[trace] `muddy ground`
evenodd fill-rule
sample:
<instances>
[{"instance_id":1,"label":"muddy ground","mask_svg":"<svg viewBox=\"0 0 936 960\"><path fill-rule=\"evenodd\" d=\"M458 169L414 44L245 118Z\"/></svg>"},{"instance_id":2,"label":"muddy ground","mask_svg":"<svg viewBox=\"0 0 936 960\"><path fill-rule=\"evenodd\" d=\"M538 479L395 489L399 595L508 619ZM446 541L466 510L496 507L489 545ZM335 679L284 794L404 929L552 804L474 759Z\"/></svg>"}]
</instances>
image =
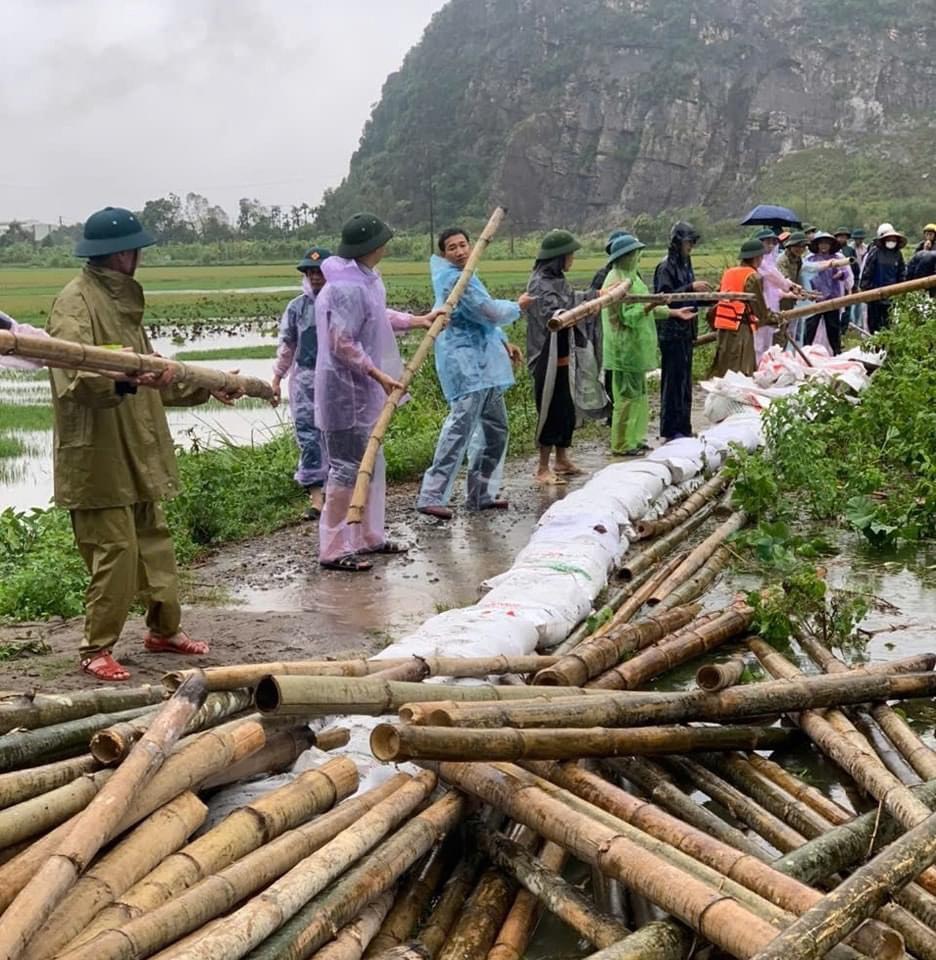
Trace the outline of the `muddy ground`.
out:
<instances>
[{"instance_id":1,"label":"muddy ground","mask_svg":"<svg viewBox=\"0 0 936 960\"><path fill-rule=\"evenodd\" d=\"M557 498L587 481L588 475L608 463L607 445L597 440L579 444L573 454L587 474L564 487L539 488L532 483L533 457L507 461L504 487L511 509L480 514L459 510L455 520L446 524L417 514L413 507L417 484L394 486L388 496L387 522L393 537L413 544L407 556L378 558L372 572L355 574L322 571L316 562L318 530L315 523L300 523L270 535L220 548L186 573L184 628L192 637L210 642L211 654L197 658L148 653L142 648L143 618L131 617L115 652L137 683L157 682L165 672L187 666L313 658L323 655L372 654L438 612L476 602L481 581L507 569L526 542L539 516ZM48 652L0 663L0 690L38 690L49 692L98 685L75 668L83 621L73 620L0 627L0 642L32 640L45 645ZM658 422L655 403L649 436L655 436ZM694 416L697 429L704 426L700 408ZM465 494L460 480L455 497Z\"/></svg>"}]
</instances>

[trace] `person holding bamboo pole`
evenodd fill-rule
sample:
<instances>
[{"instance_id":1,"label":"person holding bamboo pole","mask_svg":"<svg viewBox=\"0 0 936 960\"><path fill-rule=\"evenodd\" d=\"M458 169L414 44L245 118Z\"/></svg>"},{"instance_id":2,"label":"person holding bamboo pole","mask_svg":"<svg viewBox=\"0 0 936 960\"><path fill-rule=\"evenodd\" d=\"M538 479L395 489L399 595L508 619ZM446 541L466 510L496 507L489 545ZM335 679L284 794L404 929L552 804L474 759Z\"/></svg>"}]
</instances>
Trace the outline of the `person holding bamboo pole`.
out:
<instances>
[{"instance_id":1,"label":"person holding bamboo pole","mask_svg":"<svg viewBox=\"0 0 936 960\"><path fill-rule=\"evenodd\" d=\"M0 311L0 330L24 336L37 337L47 337L48 335L45 331L30 325L19 323L2 311ZM41 362L13 356L6 356L0 355L0 367L22 370L33 370L40 369L45 365Z\"/></svg>"},{"instance_id":2,"label":"person holding bamboo pole","mask_svg":"<svg viewBox=\"0 0 936 960\"><path fill-rule=\"evenodd\" d=\"M448 505L458 471L468 452L467 505L470 510L507 509L508 501L498 497L508 438L508 424L504 393L514 382L513 365L522 362L522 351L507 340L502 328L514 322L533 301L526 292L516 302L493 299L475 273L436 343L434 353L439 382L451 409L438 439L433 462L423 477L416 507L421 513L447 521L454 515ZM436 305L444 304L467 264L472 249L468 232L461 227L443 230L438 239L439 256L431 257L430 270Z\"/></svg>"},{"instance_id":3,"label":"person holding bamboo pole","mask_svg":"<svg viewBox=\"0 0 936 960\"><path fill-rule=\"evenodd\" d=\"M850 292L853 280L848 258L836 258L843 247L836 238L821 230L809 244L810 255L803 262L802 274L804 287L815 292L824 300L834 300ZM820 330L824 327L825 338L833 355L841 354L841 315L839 310L832 310L806 318L802 341L804 345L812 345L820 335Z\"/></svg>"},{"instance_id":4,"label":"person holding bamboo pole","mask_svg":"<svg viewBox=\"0 0 936 960\"><path fill-rule=\"evenodd\" d=\"M385 287L376 267L385 255L394 231L371 213L357 213L343 225L338 252L321 265L327 283L316 304L316 325L319 349L315 377L315 421L325 438L325 451L329 462L325 504L320 521L319 562L323 568L349 572L365 572L374 566L363 554L401 554L407 548L387 538L384 528L385 504L385 462L382 450L377 457L362 524L349 524L346 519L359 467L373 427L382 411L386 396L399 386L403 367L395 337L415 327L429 329L440 310L419 317L387 308Z\"/></svg>"},{"instance_id":5,"label":"person holding bamboo pole","mask_svg":"<svg viewBox=\"0 0 936 960\"><path fill-rule=\"evenodd\" d=\"M581 475L583 471L569 458L572 437L580 416L603 416L607 405L607 398L599 381L597 332L594 324L551 332L547 324L555 313L567 310L595 296L592 291L576 292L566 278L581 243L566 230L550 230L543 239L526 289L533 302L527 309L527 364L534 382L534 394L538 416L536 436L539 452L539 461L534 477L538 485L565 485L568 477ZM549 465L554 452L554 464Z\"/></svg>"},{"instance_id":6,"label":"person holding bamboo pole","mask_svg":"<svg viewBox=\"0 0 936 960\"><path fill-rule=\"evenodd\" d=\"M175 455L164 407L197 405L213 396L228 404L241 394L209 391L173 382L173 373L129 375L57 368L50 371L54 420L54 497L57 505L69 510L76 543L91 577L86 596L86 618L80 652L82 670L103 681L125 681L130 675L112 656L135 596L142 593L147 603L145 647L148 651L201 655L208 652L208 644L190 639L182 630L174 547L161 502L179 492L179 481ZM141 354L154 353L143 325L144 294L134 276L143 248L156 242L128 209L108 207L89 216L75 252L88 263L54 301L47 326L50 336L90 345L124 347Z\"/></svg>"},{"instance_id":7,"label":"person holding bamboo pole","mask_svg":"<svg viewBox=\"0 0 936 960\"><path fill-rule=\"evenodd\" d=\"M629 457L638 456L650 448L646 441L649 418L649 402L646 381L647 372L657 367L658 353L656 321L674 321L691 324L697 314L691 307L673 308L664 305L622 302L605 308L602 312L604 368L612 373L612 403L611 451L614 455ZM606 278L603 293L619 283L629 281L631 295L648 295L649 291L639 272L640 251L646 246L631 234L623 234L612 243L608 263L611 268Z\"/></svg>"},{"instance_id":8,"label":"person holding bamboo pole","mask_svg":"<svg viewBox=\"0 0 936 960\"><path fill-rule=\"evenodd\" d=\"M775 312L779 311L781 297L790 295L805 299L810 296L800 285L789 278L778 268L780 239L771 229L764 229L755 236L761 241L764 247L764 258L758 271L763 280L765 302L769 309ZM761 356L772 346L776 333L774 328L766 326L757 330L754 335L755 351L755 361L759 363Z\"/></svg>"}]
</instances>

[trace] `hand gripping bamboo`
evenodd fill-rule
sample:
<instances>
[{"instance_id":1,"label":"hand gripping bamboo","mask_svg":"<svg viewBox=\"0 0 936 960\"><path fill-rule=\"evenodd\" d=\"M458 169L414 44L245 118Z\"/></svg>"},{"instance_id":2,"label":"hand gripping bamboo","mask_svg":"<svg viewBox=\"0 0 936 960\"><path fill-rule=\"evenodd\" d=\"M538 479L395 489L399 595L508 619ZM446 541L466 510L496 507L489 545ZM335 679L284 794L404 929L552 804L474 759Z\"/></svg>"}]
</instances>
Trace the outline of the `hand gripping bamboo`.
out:
<instances>
[{"instance_id":1,"label":"hand gripping bamboo","mask_svg":"<svg viewBox=\"0 0 936 960\"><path fill-rule=\"evenodd\" d=\"M257 378L237 375L207 367L189 364L149 354L142 354L90 345L51 337L31 337L0 330L0 355L13 355L45 362L50 366L95 372L105 371L132 374L154 373L159 374L171 369L174 374L173 382L185 383L212 391L231 393L240 391L247 396L273 401L272 385Z\"/></svg>"},{"instance_id":2,"label":"hand gripping bamboo","mask_svg":"<svg viewBox=\"0 0 936 960\"><path fill-rule=\"evenodd\" d=\"M936 276L931 276L886 286L871 290L810 304L780 312L781 321L785 324L796 319L843 308L855 304L877 301L917 291L933 288L936 284Z\"/></svg>"},{"instance_id":3,"label":"hand gripping bamboo","mask_svg":"<svg viewBox=\"0 0 936 960\"><path fill-rule=\"evenodd\" d=\"M457 282L442 307L442 311L425 334L400 378L401 387L394 389L389 395L370 435L366 449L360 464L346 519L349 524L356 524L361 522L376 461L385 433L399 403L438 337L447 325L463 293L473 276L479 262L506 215L506 208L497 207L477 240Z\"/></svg>"},{"instance_id":4,"label":"hand gripping bamboo","mask_svg":"<svg viewBox=\"0 0 936 960\"><path fill-rule=\"evenodd\" d=\"M547 323L548 329L553 333L576 325L583 320L600 312L604 308L623 301L627 296L631 286L631 280L623 280L600 296L584 302L568 310L557 312Z\"/></svg>"}]
</instances>

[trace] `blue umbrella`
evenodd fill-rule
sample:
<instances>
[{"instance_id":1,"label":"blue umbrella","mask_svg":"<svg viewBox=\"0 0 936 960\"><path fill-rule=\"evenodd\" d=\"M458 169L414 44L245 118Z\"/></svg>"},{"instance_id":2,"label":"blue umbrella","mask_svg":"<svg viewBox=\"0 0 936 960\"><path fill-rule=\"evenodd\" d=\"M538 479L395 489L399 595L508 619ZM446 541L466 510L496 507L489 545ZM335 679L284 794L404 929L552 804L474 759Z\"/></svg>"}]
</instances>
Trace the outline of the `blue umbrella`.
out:
<instances>
[{"instance_id":1,"label":"blue umbrella","mask_svg":"<svg viewBox=\"0 0 936 960\"><path fill-rule=\"evenodd\" d=\"M763 204L754 207L741 223L742 226L755 225L769 226L774 228L787 227L801 228L802 224L801 220L791 209L780 206Z\"/></svg>"}]
</instances>

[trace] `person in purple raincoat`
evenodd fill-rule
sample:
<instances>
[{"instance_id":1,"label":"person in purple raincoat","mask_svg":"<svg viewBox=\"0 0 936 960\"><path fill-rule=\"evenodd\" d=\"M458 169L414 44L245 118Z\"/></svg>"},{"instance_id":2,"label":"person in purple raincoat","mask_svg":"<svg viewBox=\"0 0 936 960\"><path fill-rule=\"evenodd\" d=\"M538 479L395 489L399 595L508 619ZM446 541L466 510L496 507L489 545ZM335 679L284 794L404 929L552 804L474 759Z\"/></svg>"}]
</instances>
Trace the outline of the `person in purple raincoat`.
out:
<instances>
[{"instance_id":1,"label":"person in purple raincoat","mask_svg":"<svg viewBox=\"0 0 936 960\"><path fill-rule=\"evenodd\" d=\"M440 310L419 317L386 308L386 290L376 267L385 254L393 231L373 214L358 213L343 225L338 253L321 265L326 284L315 305L318 351L314 384L316 425L323 432L328 468L324 506L320 522L319 562L324 568L353 572L369 571L373 564L364 554L399 554L407 548L387 539L384 528L385 506L385 462L382 450L377 457L361 524L347 524L346 519L358 471L371 432L390 393L400 385L403 366L395 336L416 327L429 328Z\"/></svg>"},{"instance_id":2,"label":"person in purple raincoat","mask_svg":"<svg viewBox=\"0 0 936 960\"><path fill-rule=\"evenodd\" d=\"M850 266L843 257L840 264L836 258L841 250L841 243L828 232L820 231L808 245L811 253L803 262L803 278L805 287L821 295L821 300L832 300L843 296L850 291L853 278ZM806 319L803 343L809 345L815 341L822 324L832 353L836 355L841 353L841 310L830 310Z\"/></svg>"},{"instance_id":3,"label":"person in purple raincoat","mask_svg":"<svg viewBox=\"0 0 936 960\"><path fill-rule=\"evenodd\" d=\"M325 247L311 247L296 267L303 275L302 294L291 300L281 318L279 329L279 341L272 385L277 402L280 398L281 380L288 377L289 406L300 451L299 463L294 478L308 492L309 504L305 515L308 520L319 519L324 501L323 490L328 471L320 431L316 425L314 413L314 379L318 348L315 318L315 300L326 283L321 269L323 262L332 254Z\"/></svg>"}]
</instances>

